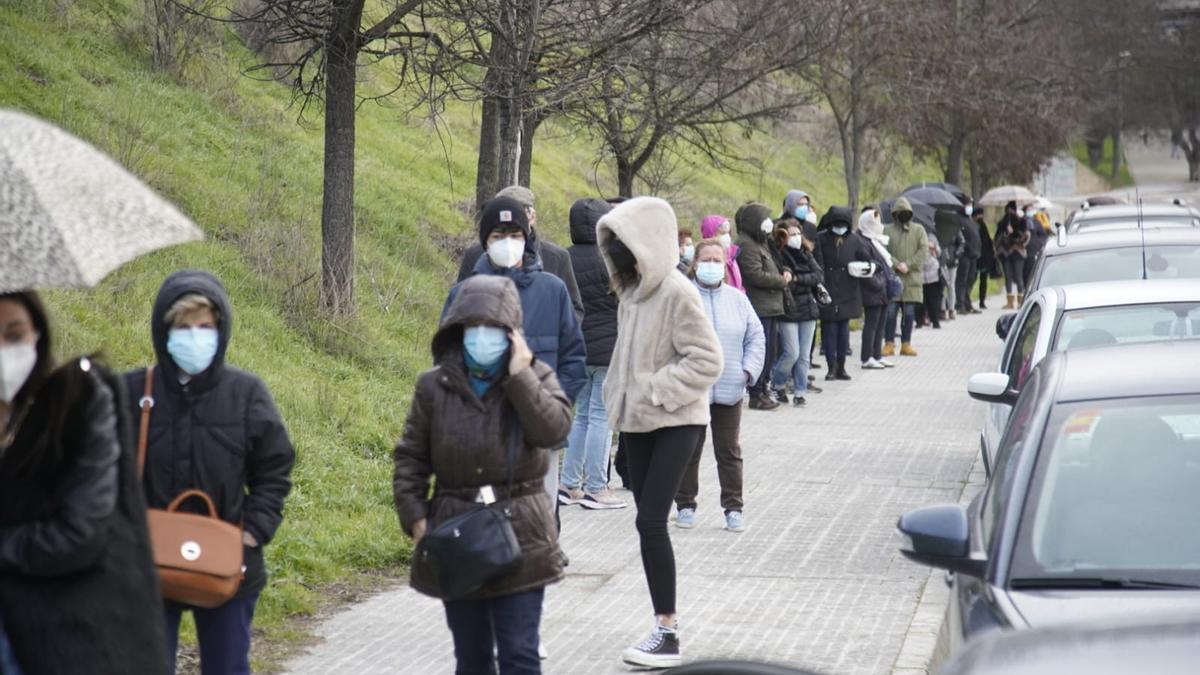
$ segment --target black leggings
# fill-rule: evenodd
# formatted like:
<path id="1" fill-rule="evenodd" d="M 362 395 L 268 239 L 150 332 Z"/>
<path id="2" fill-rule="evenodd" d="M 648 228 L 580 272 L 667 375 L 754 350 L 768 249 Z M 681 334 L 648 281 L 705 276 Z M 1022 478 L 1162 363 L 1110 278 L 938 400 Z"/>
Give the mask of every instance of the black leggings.
<path id="1" fill-rule="evenodd" d="M 860 354 L 860 360 L 864 363 L 872 359 L 878 360 L 882 358 L 882 345 L 884 340 L 885 316 L 886 306 L 879 306 L 875 307 L 866 307 Z"/>
<path id="2" fill-rule="evenodd" d="M 642 561 L 655 615 L 669 615 L 676 613 L 676 570 L 674 552 L 668 532 L 668 519 L 674 499 L 679 490 L 686 468 L 706 427 L 694 425 L 661 428 L 648 433 L 623 433 L 631 485 L 637 508 L 636 525 L 640 538 Z"/>

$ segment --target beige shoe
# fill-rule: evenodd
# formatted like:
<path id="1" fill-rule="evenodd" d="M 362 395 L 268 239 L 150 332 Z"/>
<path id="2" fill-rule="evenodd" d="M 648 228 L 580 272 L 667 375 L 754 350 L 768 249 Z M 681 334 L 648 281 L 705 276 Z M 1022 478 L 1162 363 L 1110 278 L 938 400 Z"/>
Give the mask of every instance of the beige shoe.
<path id="1" fill-rule="evenodd" d="M 578 503 L 585 508 L 595 510 L 618 509 L 626 508 L 628 504 L 623 500 L 615 496 L 610 489 L 606 487 L 599 492 L 585 492 L 583 497 Z"/>
<path id="2" fill-rule="evenodd" d="M 895 356 L 896 352 L 894 342 L 886 342 L 883 347 L 882 353 L 882 357 L 890 357 Z"/>
<path id="3" fill-rule="evenodd" d="M 1015 296 L 1011 294 L 1008 294 L 1006 303 L 1002 309 L 1014 309 L 1015 307 L 1014 302 L 1015 304 Z"/>
<path id="4" fill-rule="evenodd" d="M 900 352 L 901 356 L 910 356 L 914 357 L 918 355 L 914 348 L 912 347 L 910 343 L 903 343 Z"/>

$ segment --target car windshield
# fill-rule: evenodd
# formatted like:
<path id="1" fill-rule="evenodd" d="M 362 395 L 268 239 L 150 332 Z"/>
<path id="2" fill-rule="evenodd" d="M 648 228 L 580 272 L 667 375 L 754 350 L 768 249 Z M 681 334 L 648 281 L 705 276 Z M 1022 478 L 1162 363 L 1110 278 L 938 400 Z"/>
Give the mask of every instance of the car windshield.
<path id="1" fill-rule="evenodd" d="M 1085 347 L 1121 344 L 1177 338 L 1191 338 L 1200 337 L 1200 303 L 1168 303 L 1102 307 L 1073 310 L 1064 313 L 1055 336 L 1053 348 L 1070 350 Z"/>
<path id="2" fill-rule="evenodd" d="M 1139 226 L 1136 217 L 1122 216 L 1120 217 L 1080 219 L 1070 225 L 1073 231 L 1104 231 L 1120 229 L 1135 229 Z M 1158 216 L 1143 216 L 1141 224 L 1157 227 L 1200 227 L 1200 218 L 1181 215 L 1160 215 Z"/>
<path id="3" fill-rule="evenodd" d="M 1143 278 L 1143 263 L 1142 248 L 1135 246 L 1063 253 L 1046 257 L 1038 286 L 1042 288 L 1080 283 L 1139 279 Z M 1200 279 L 1200 246 L 1192 245 L 1146 247 L 1145 261 L 1146 277 L 1152 279 Z"/>
<path id="4" fill-rule="evenodd" d="M 1012 580 L 1101 578 L 1153 580 L 1162 583 L 1200 583 L 1200 458 L 1200 395 L 1107 400 L 1058 405 L 1053 411 L 1043 437 L 1037 466 L 1021 520 L 1011 572 Z"/>

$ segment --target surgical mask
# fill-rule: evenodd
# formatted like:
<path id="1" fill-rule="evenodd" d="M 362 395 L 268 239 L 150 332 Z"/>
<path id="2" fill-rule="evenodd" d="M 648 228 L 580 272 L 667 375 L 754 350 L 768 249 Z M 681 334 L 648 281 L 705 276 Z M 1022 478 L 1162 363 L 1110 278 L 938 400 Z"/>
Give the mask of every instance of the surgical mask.
<path id="1" fill-rule="evenodd" d="M 967 216 L 972 216 L 974 211 L 973 207 L 969 205 L 965 207 L 965 212 Z"/>
<path id="2" fill-rule="evenodd" d="M 179 328 L 170 330 L 167 343 L 167 350 L 179 368 L 189 375 L 194 376 L 203 372 L 210 367 L 217 353 L 219 341 L 218 331 L 214 328 Z"/>
<path id="3" fill-rule="evenodd" d="M 1019 218 L 1024 218 L 1026 214 L 1025 210 L 1021 209 L 1016 212 L 1016 216 Z"/>
<path id="4" fill-rule="evenodd" d="M 11 404 L 20 390 L 24 385 L 35 368 L 37 361 L 36 345 L 31 343 L 23 343 L 0 347 L 0 401 L 6 404 Z"/>
<path id="5" fill-rule="evenodd" d="M 472 361 L 479 366 L 489 368 L 497 364 L 509 349 L 510 343 L 507 330 L 498 327 L 486 326 L 465 327 L 463 338 L 464 349 Z"/>
<path id="6" fill-rule="evenodd" d="M 847 234 L 849 228 L 845 226 L 835 226 L 831 228 L 834 234 L 839 236 L 843 236 Z"/>
<path id="7" fill-rule="evenodd" d="M 801 235 L 793 235 L 788 238 L 787 246 L 791 248 L 796 249 L 802 248 L 803 244 L 803 239 Z"/>
<path id="8" fill-rule="evenodd" d="M 509 238 L 498 239 L 490 243 L 487 250 L 489 258 L 495 266 L 503 269 L 515 267 L 522 259 L 525 249 L 525 239 Z"/>
<path id="9" fill-rule="evenodd" d="M 806 220 L 808 215 L 809 209 L 807 204 L 797 206 L 794 210 L 794 214 L 797 219 L 801 221 Z"/>
<path id="10" fill-rule="evenodd" d="M 689 263 L 694 259 L 695 249 L 694 245 L 685 245 L 682 252 L 681 257 L 682 260 Z"/>
<path id="11" fill-rule="evenodd" d="M 696 277 L 698 281 L 707 286 L 715 286 L 723 281 L 725 274 L 725 267 L 723 263 L 710 261 L 697 263 Z"/>
<path id="12" fill-rule="evenodd" d="M 774 229 L 774 222 L 770 218 L 763 220 L 760 226 L 760 231 L 765 234 L 770 234 Z"/>
<path id="13" fill-rule="evenodd" d="M 717 238 L 724 248 L 728 249 L 732 245 L 732 241 L 730 233 L 726 233 L 722 234 Z"/>

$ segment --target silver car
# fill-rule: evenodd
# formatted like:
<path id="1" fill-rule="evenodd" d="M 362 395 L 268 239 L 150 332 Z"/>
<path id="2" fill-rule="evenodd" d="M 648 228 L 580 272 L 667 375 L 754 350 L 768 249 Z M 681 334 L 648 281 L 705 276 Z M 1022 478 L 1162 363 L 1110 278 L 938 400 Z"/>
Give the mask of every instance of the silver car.
<path id="1" fill-rule="evenodd" d="M 1065 242 L 1051 240 L 1046 244 L 1027 291 L 1027 297 L 1040 288 L 1090 282 L 1144 279 L 1200 279 L 1200 228 L 1163 228 L 1147 227 L 1070 235 Z"/>
<path id="2" fill-rule="evenodd" d="M 1130 229 L 1136 229 L 1139 224 L 1150 227 L 1200 227 L 1200 211 L 1181 202 L 1167 204 L 1163 203 L 1144 203 L 1140 206 L 1120 204 L 1089 207 L 1075 211 L 1068 220 L 1065 226 L 1069 233 Z"/>

